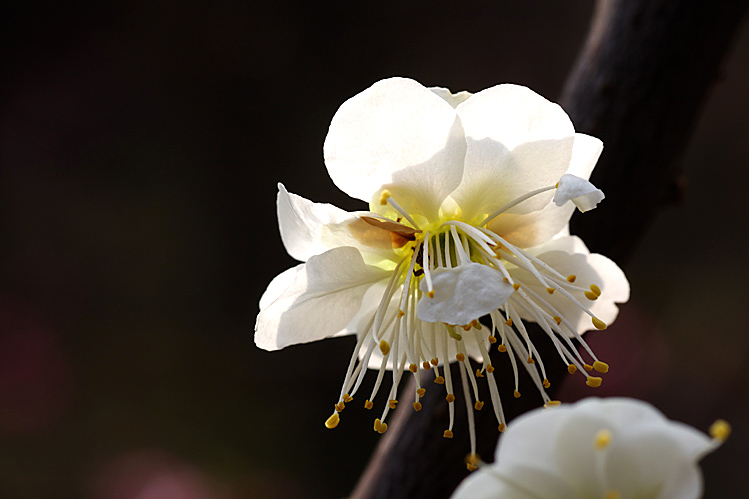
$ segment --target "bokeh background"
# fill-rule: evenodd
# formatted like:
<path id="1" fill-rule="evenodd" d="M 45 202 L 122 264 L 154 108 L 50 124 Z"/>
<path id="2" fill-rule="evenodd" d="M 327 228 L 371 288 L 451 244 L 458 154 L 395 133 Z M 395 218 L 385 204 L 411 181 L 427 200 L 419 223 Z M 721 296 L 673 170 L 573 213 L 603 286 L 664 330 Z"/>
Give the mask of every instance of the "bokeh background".
<path id="1" fill-rule="evenodd" d="M 251 338 L 259 296 L 273 276 L 293 264 L 278 236 L 274 209 L 276 182 L 305 197 L 357 210 L 362 207 L 335 188 L 323 168 L 322 145 L 330 119 L 341 102 L 379 79 L 395 75 L 410 76 L 425 84 L 476 91 L 501 82 L 519 83 L 555 100 L 585 36 L 593 6 L 592 0 L 471 2 L 400 1 L 358 2 L 148 1 L 144 0 L 44 4 L 16 0 L 6 3 L 0 16 L 0 472 L 0 498 L 173 499 L 224 498 L 343 498 L 352 488 L 378 438 L 364 409 L 354 407 L 335 432 L 322 427 L 338 394 L 353 340 L 337 339 L 271 353 L 257 349 Z M 654 403 L 669 416 L 705 430 L 718 416 L 733 422 L 734 434 L 724 447 L 703 461 L 708 497 L 743 497 L 748 444 L 746 380 L 749 376 L 747 315 L 749 186 L 749 31 L 744 27 L 710 95 L 684 158 L 686 191 L 683 203 L 662 211 L 627 267 L 634 295 L 614 327 L 589 339 L 613 368 L 597 393 L 573 383 L 564 388 L 564 401 L 591 394 L 636 396 Z"/>

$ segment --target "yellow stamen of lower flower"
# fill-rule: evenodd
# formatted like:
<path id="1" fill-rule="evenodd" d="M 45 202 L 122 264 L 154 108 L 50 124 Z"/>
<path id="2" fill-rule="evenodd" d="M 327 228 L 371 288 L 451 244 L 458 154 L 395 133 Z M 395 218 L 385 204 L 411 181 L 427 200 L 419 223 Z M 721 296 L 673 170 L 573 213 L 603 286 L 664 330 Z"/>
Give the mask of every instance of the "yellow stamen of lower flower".
<path id="1" fill-rule="evenodd" d="M 486 368 L 487 373 L 493 373 L 495 369 L 490 363 Z"/>
<path id="2" fill-rule="evenodd" d="M 506 425 L 504 423 L 500 423 L 498 426 L 498 431 L 500 432 L 504 432 L 505 428 L 506 430 Z"/>
<path id="3" fill-rule="evenodd" d="M 516 389 L 513 394 L 515 398 L 520 398 L 521 395 Z"/>
<path id="4" fill-rule="evenodd" d="M 389 343 L 385 340 L 381 340 L 379 347 L 383 355 L 387 355 L 390 351 L 390 347 Z"/>
<path id="5" fill-rule="evenodd" d="M 591 372 L 593 370 L 593 366 L 592 366 L 588 364 L 584 364 L 583 366 L 584 368 L 587 372 Z"/>
<path id="6" fill-rule="evenodd" d="M 434 380 L 435 383 L 440 385 L 445 383 L 445 379 L 441 376 L 437 376 Z"/>
<path id="7" fill-rule="evenodd" d="M 476 401 L 475 405 L 474 403 L 474 407 L 476 410 L 480 410 L 483 408 L 484 404 L 484 402 L 482 401 Z"/>
<path id="8" fill-rule="evenodd" d="M 416 373 L 418 369 L 417 365 L 414 363 L 413 363 L 409 365 L 409 369 L 412 373 Z"/>
<path id="9" fill-rule="evenodd" d="M 546 290 L 549 295 L 550 293 L 550 295 L 554 293 L 555 289 L 550 287 L 547 287 Z"/>
<path id="10" fill-rule="evenodd" d="M 325 427 L 329 429 L 332 429 L 338 426 L 340 419 L 338 412 L 334 412 L 325 422 Z"/>
<path id="11" fill-rule="evenodd" d="M 461 362 L 465 360 L 465 356 L 461 353 L 457 353 L 456 356 L 456 360 L 460 361 Z"/>
<path id="12" fill-rule="evenodd" d="M 570 375 L 571 374 L 575 374 L 577 371 L 577 367 L 573 364 L 569 364 L 567 369 Z"/>
<path id="13" fill-rule="evenodd" d="M 390 399 L 388 402 L 389 408 L 392 409 L 396 409 L 396 408 L 398 401 L 399 400 L 394 399 Z"/>
<path id="14" fill-rule="evenodd" d="M 421 397 L 423 397 L 425 395 L 426 391 L 426 389 L 424 388 L 420 388 L 416 390 L 416 393 Z"/>
<path id="15" fill-rule="evenodd" d="M 600 429 L 596 434 L 594 438 L 594 445 L 597 450 L 602 450 L 606 448 L 610 443 L 612 439 L 612 432 L 607 429 Z"/>
<path id="16" fill-rule="evenodd" d="M 469 471 L 473 471 L 477 470 L 480 463 L 481 462 L 479 456 L 475 453 L 470 453 L 466 458 L 465 463 L 466 461 L 466 466 Z"/>
<path id="17" fill-rule="evenodd" d="M 731 425 L 726 421 L 721 419 L 716 421 L 710 426 L 709 433 L 712 438 L 720 442 L 725 442 L 730 435 L 731 431 Z"/>
<path id="18" fill-rule="evenodd" d="M 568 282 L 573 283 L 576 281 L 576 275 L 572 274 L 570 275 L 568 275 L 566 279 L 567 279 Z"/>
<path id="19" fill-rule="evenodd" d="M 431 369 L 431 363 L 430 365 L 429 361 L 424 361 L 422 364 L 422 366 L 424 370 L 428 370 Z"/>
<path id="20" fill-rule="evenodd" d="M 562 320 L 561 317 L 557 316 L 552 316 L 553 320 L 555 321 L 557 325 L 560 325 Z"/>
<path id="21" fill-rule="evenodd" d="M 453 438 L 453 432 L 450 430 L 445 430 L 443 433 L 443 437 L 446 438 Z"/>
<path id="22" fill-rule="evenodd" d="M 446 396 L 446 400 L 448 403 L 452 403 L 455 401 L 455 397 L 454 394 L 452 394 L 448 393 Z"/>
<path id="23" fill-rule="evenodd" d="M 587 378 L 586 383 L 587 386 L 594 388 L 600 387 L 602 382 L 602 378 L 598 377 L 591 376 Z"/>
<path id="24" fill-rule="evenodd" d="M 522 286 L 517 282 L 512 285 L 514 290 L 516 291 Z"/>
<path id="25" fill-rule="evenodd" d="M 549 388 L 551 383 L 550 382 L 548 379 L 544 379 L 542 383 L 543 387 L 548 389 Z"/>
<path id="26" fill-rule="evenodd" d="M 435 294 L 435 291 L 433 290 L 431 290 L 427 292 L 427 296 L 430 298 L 434 298 Z"/>
<path id="27" fill-rule="evenodd" d="M 484 376 L 480 369 L 477 369 L 475 375 L 478 378 L 483 378 Z"/>
<path id="28" fill-rule="evenodd" d="M 532 358 L 532 357 L 529 356 L 527 360 L 527 363 L 530 364 L 535 364 L 535 362 Z"/>
<path id="29" fill-rule="evenodd" d="M 505 353 L 507 350 L 506 346 L 502 344 L 500 344 L 497 348 L 498 351 L 502 353 Z"/>
<path id="30" fill-rule="evenodd" d="M 489 336 L 488 339 L 489 343 L 492 344 L 496 343 L 497 341 L 496 337 L 492 336 Z"/>
<path id="31" fill-rule="evenodd" d="M 592 318 L 592 323 L 596 329 L 601 330 L 605 330 L 607 327 L 606 323 L 595 317 Z"/>
<path id="32" fill-rule="evenodd" d="M 555 400 L 550 400 L 545 403 L 545 407 L 552 407 L 561 405 L 561 401 Z"/>
<path id="33" fill-rule="evenodd" d="M 598 372 L 601 373 L 607 373 L 609 370 L 609 366 L 607 363 L 596 360 L 593 364 L 593 369 Z"/>
<path id="34" fill-rule="evenodd" d="M 348 403 L 352 401 L 353 399 L 353 397 L 349 395 L 351 394 L 345 393 L 343 396 L 343 401 L 346 403 Z"/>
<path id="35" fill-rule="evenodd" d="M 335 409 L 337 412 L 341 412 L 345 409 L 345 405 L 343 401 L 340 402 L 336 404 L 335 405 Z"/>
<path id="36" fill-rule="evenodd" d="M 370 410 L 373 408 L 373 402 L 370 400 L 366 400 L 364 404 L 365 409 Z"/>
<path id="37" fill-rule="evenodd" d="M 416 412 L 421 411 L 422 407 L 422 404 L 419 402 L 414 402 L 413 405 L 413 407 Z"/>
<path id="38" fill-rule="evenodd" d="M 432 358 L 434 359 L 430 359 L 432 360 L 430 361 L 432 365 L 437 366 L 439 362 L 438 359 L 439 358 Z"/>

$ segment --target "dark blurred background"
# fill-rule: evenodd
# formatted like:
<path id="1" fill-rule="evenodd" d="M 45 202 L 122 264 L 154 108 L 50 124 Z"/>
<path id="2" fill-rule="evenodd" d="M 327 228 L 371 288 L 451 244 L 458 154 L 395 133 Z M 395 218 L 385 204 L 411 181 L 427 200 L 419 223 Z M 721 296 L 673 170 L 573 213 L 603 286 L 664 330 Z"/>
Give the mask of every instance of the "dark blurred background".
<path id="1" fill-rule="evenodd" d="M 476 91 L 504 81 L 526 85 L 555 100 L 587 32 L 593 1 L 346 2 L 136 1 L 39 4 L 14 0 L 0 10 L 0 380 L 0 497 L 121 499 L 326 498 L 345 496 L 352 488 L 378 439 L 368 414 L 356 404 L 334 432 L 322 427 L 336 399 L 353 344 L 349 337 L 272 352 L 259 351 L 251 340 L 258 299 L 272 277 L 294 263 L 282 248 L 275 217 L 276 181 L 304 197 L 356 210 L 363 207 L 336 189 L 323 168 L 322 145 L 330 119 L 341 102 L 382 78 L 401 74 L 426 84 Z M 627 269 L 634 297 L 608 332 L 588 335 L 591 343 L 613 367 L 602 388 L 594 392 L 578 381 L 564 388 L 564 400 L 594 394 L 635 396 L 650 401 L 671 417 L 705 430 L 719 416 L 734 424 L 734 434 L 724 447 L 703 461 L 709 497 L 741 497 L 746 488 L 748 330 L 746 318 L 749 205 L 744 187 L 749 185 L 749 31 L 744 28 L 711 93 L 684 160 L 687 189 L 684 203 L 661 212 Z"/>

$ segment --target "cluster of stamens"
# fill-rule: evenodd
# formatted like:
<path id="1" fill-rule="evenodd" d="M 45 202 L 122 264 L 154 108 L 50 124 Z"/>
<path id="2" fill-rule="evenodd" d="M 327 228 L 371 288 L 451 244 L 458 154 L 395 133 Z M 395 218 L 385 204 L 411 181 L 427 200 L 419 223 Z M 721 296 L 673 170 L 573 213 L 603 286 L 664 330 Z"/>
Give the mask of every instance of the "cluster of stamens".
<path id="1" fill-rule="evenodd" d="M 471 447 L 471 456 L 475 456 L 476 442 L 473 410 L 481 411 L 485 404 L 479 397 L 477 378 L 486 379 L 499 432 L 503 431 L 507 425 L 489 352 L 492 347 L 508 355 L 514 373 L 515 397 L 520 397 L 518 364 L 522 364 L 540 393 L 545 405 L 557 405 L 545 392 L 550 385 L 543 362 L 528 333 L 523 316 L 537 323 L 551 341 L 570 374 L 583 373 L 589 387 L 599 387 L 602 379 L 589 373 L 607 373 L 608 365 L 598 360 L 572 324 L 544 296 L 512 275 L 517 268 L 529 272 L 548 294 L 559 293 L 590 317 L 595 328 L 602 330 L 606 327 L 575 294 L 591 301 L 598 300 L 602 291 L 598 285 L 580 286 L 575 275 L 563 275 L 546 263 L 483 226 L 490 220 L 531 195 L 527 195 L 486 218 L 481 225 L 476 226 L 457 220 L 449 220 L 431 229 L 423 229 L 384 191 L 381 201 L 402 215 L 397 221 L 407 220 L 413 229 L 401 235 L 407 243 L 397 250 L 401 256 L 386 287 L 376 311 L 358 337 L 335 410 L 324 425 L 334 429 L 340 422 L 339 414 L 358 392 L 368 367 L 379 361 L 379 370 L 373 389 L 364 403 L 365 409 L 372 410 L 386 372 L 392 370 L 392 382 L 383 412 L 374 422 L 374 430 L 383 434 L 387 429 L 386 417 L 398 406 L 397 392 L 403 373 L 412 374 L 416 385 L 412 407 L 416 412 L 422 409 L 421 399 L 425 394 L 422 371 L 432 371 L 434 384 L 445 386 L 449 413 L 449 426 L 443 433 L 444 438 L 453 438 L 455 391 L 449 363 L 457 361 L 467 410 Z M 467 324 L 429 323 L 417 318 L 418 301 L 434 299 L 439 290 L 434 288 L 432 278 L 435 272 L 453 269 L 471 263 L 477 263 L 491 267 L 502 274 L 504 281 L 515 290 L 504 304 L 488 314 L 492 327 L 481 326 L 478 316 Z M 481 367 L 474 369 L 469 360 L 469 349 L 482 355 Z M 593 361 L 587 364 L 574 345 L 574 338 Z M 468 466 L 475 469 L 475 463 L 471 461 Z"/>

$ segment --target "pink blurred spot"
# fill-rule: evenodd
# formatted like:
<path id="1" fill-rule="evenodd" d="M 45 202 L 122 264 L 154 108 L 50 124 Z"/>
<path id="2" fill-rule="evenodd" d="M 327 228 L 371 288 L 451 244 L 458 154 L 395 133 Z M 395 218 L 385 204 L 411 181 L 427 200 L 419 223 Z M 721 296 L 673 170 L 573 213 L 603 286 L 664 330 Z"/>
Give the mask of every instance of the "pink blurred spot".
<path id="1" fill-rule="evenodd" d="M 4 433 L 28 433 L 37 431 L 50 426 L 70 406 L 73 386 L 69 363 L 55 334 L 42 326 L 25 311 L 4 301 L 0 301 L 0 324 L 4 325 L 0 333 L 0 430 Z"/>

